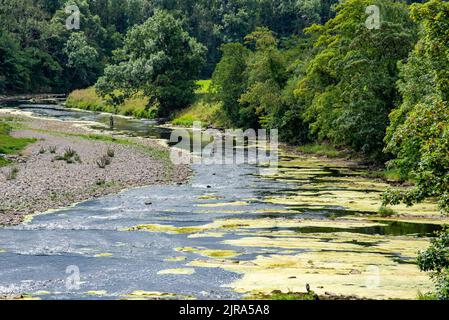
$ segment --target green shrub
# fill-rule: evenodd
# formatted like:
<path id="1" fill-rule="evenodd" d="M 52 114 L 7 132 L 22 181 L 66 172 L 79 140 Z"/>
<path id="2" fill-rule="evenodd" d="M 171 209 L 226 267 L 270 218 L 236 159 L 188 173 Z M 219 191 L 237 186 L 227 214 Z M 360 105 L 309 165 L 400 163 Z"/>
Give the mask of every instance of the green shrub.
<path id="1" fill-rule="evenodd" d="M 430 273 L 432 279 L 435 284 L 435 295 L 438 300 L 449 300 L 449 229 L 447 226 L 446 229 L 438 233 L 438 237 L 431 239 L 431 245 L 424 251 L 419 253 L 417 261 L 420 270 Z"/>
<path id="2" fill-rule="evenodd" d="M 108 148 L 107 152 L 107 156 L 111 158 L 113 158 L 115 156 L 115 152 L 114 149 L 110 148 Z"/>
<path id="3" fill-rule="evenodd" d="M 381 206 L 379 210 L 378 209 L 378 214 L 382 217 L 389 217 L 394 215 L 397 213 L 394 210 L 385 206 Z"/>

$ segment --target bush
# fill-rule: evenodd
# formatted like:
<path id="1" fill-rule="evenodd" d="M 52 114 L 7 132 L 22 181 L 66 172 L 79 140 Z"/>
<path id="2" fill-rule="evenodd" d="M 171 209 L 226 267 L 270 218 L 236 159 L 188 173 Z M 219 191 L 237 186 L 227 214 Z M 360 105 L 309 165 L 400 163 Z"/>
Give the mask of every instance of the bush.
<path id="1" fill-rule="evenodd" d="M 113 158 L 115 156 L 115 152 L 112 148 L 108 148 L 107 152 L 107 156 L 111 158 Z"/>
<path id="2" fill-rule="evenodd" d="M 67 161 L 65 162 L 69 164 L 76 163 L 82 163 L 81 159 L 79 155 L 75 150 L 70 147 L 66 147 L 64 150 L 64 154 L 61 156 L 57 156 L 53 159 L 59 161 Z"/>
<path id="3" fill-rule="evenodd" d="M 385 206 L 381 206 L 379 210 L 378 209 L 378 214 L 382 217 L 389 217 L 395 215 L 396 213 L 393 209 L 389 208 L 388 208 Z"/>
<path id="4" fill-rule="evenodd" d="M 417 260 L 419 268 L 423 271 L 431 273 L 431 277 L 435 284 L 435 294 L 437 299 L 442 300 L 449 300 L 449 228 L 447 228 L 438 234 L 438 237 L 432 239 L 431 244 L 427 250 L 420 252 Z"/>

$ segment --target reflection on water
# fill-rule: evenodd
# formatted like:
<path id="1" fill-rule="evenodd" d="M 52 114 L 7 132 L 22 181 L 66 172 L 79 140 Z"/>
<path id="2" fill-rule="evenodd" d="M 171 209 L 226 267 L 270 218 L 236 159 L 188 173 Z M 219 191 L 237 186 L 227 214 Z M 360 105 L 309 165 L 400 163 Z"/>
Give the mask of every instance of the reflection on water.
<path id="1" fill-rule="evenodd" d="M 380 226 L 376 226 L 353 228 L 343 228 L 321 227 L 306 227 L 294 228 L 290 229 L 300 233 L 330 233 L 347 232 L 374 235 L 401 236 L 410 235 L 421 237 L 429 237 L 434 236 L 436 232 L 440 231 L 444 228 L 440 225 L 420 223 L 413 223 L 394 221 L 389 221 L 387 222 L 381 222 L 386 225 Z"/>

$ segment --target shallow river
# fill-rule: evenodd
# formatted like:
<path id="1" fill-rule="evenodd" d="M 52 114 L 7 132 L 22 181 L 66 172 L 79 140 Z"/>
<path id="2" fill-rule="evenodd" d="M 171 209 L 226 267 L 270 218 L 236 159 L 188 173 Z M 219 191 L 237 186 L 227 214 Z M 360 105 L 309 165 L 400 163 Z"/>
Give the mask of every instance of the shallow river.
<path id="1" fill-rule="evenodd" d="M 361 179 L 359 170 L 337 163 L 324 163 L 319 160 L 283 155 L 278 175 L 260 176 L 256 166 L 248 165 L 230 166 L 196 165 L 190 183 L 182 186 L 153 186 L 130 190 L 79 204 L 73 207 L 36 216 L 23 225 L 0 229 L 0 293 L 25 293 L 42 299 L 178 298 L 220 299 L 241 298 L 249 293 L 270 292 L 274 289 L 304 291 L 307 282 L 319 293 L 326 291 L 338 294 L 355 294 L 375 298 L 401 297 L 413 298 L 419 288 L 429 288 L 427 276 L 419 272 L 413 262 L 417 250 L 427 245 L 428 238 L 439 225 L 401 222 L 384 222 L 344 218 L 355 213 L 363 214 L 374 210 L 382 184 Z M 65 120 L 87 120 L 107 124 L 109 116 L 95 113 L 65 110 L 61 107 L 21 105 L 20 109 L 45 117 L 53 117 Z M 116 129 L 140 136 L 167 139 L 171 131 L 156 126 L 155 122 L 116 118 Z"/>

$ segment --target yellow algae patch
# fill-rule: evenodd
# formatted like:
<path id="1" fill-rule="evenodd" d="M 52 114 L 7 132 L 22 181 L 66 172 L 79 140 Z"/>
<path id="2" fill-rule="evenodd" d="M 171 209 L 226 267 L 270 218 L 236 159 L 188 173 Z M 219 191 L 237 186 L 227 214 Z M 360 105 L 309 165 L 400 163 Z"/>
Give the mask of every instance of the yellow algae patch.
<path id="1" fill-rule="evenodd" d="M 169 225 L 151 224 L 141 225 L 121 230 L 123 231 L 132 231 L 136 230 L 152 232 L 174 233 L 185 234 L 193 234 L 189 237 L 195 238 L 204 237 L 222 237 L 224 232 L 207 232 L 205 231 L 235 229 L 253 229 L 276 228 L 318 227 L 348 228 L 384 226 L 381 222 L 371 222 L 367 221 L 343 219 L 332 220 L 316 219 L 318 220 L 306 219 L 271 218 L 249 219 L 236 219 L 218 219 L 209 224 L 198 226 L 177 227 Z"/>
<path id="2" fill-rule="evenodd" d="M 48 295 L 51 293 L 48 291 L 36 291 L 38 292 L 34 292 L 33 295 Z"/>
<path id="3" fill-rule="evenodd" d="M 6 251 L 5 250 L 0 248 L 0 253 L 5 253 Z"/>
<path id="4" fill-rule="evenodd" d="M 368 298 L 377 299 L 397 298 L 402 299 L 412 299 L 416 298 L 418 290 L 430 290 L 433 286 L 427 275 L 419 271 L 415 264 L 402 264 L 394 261 L 390 256 L 368 252 L 361 253 L 322 251 L 287 256 L 283 255 L 259 256 L 254 261 L 241 261 L 237 264 L 232 261 L 220 260 L 201 261 L 197 260 L 189 263 L 190 266 L 205 267 L 219 267 L 229 271 L 243 274 L 242 278 L 228 285 L 238 292 L 245 293 L 261 293 L 268 294 L 276 289 L 285 292 L 303 292 L 307 284 L 311 285 L 312 290 L 321 295 L 327 292 L 340 295 L 355 295 Z"/>
<path id="5" fill-rule="evenodd" d="M 154 291 L 137 290 L 129 294 L 122 295 L 123 298 L 134 300 L 156 299 L 173 299 L 177 298 L 184 299 L 192 299 L 192 297 L 190 296 L 174 294 L 175 293 L 166 293 Z"/>
<path id="6" fill-rule="evenodd" d="M 219 238 L 224 237 L 225 233 L 217 232 L 206 232 L 204 233 L 199 233 L 193 234 L 188 236 L 188 238 Z"/>
<path id="7" fill-rule="evenodd" d="M 41 298 L 33 296 L 34 295 L 28 294 L 22 294 L 19 296 L 15 297 L 15 296 L 10 299 L 12 300 L 41 300 Z"/>
<path id="8" fill-rule="evenodd" d="M 440 217 L 436 216 L 435 218 L 425 217 L 414 217 L 413 215 L 409 215 L 404 217 L 400 216 L 396 217 L 380 217 L 376 216 L 362 217 L 352 217 L 355 219 L 364 219 L 368 218 L 373 221 L 386 222 L 400 222 L 407 223 L 424 224 L 447 225 L 449 224 L 449 218 L 446 216 L 441 215 Z"/>
<path id="9" fill-rule="evenodd" d="M 372 192 L 368 193 L 364 192 L 348 190 L 325 190 L 321 191 L 305 191 L 300 193 L 268 198 L 264 199 L 265 202 L 287 206 L 299 206 L 314 209 L 333 209 L 338 208 L 355 211 L 377 213 L 382 204 L 381 197 L 381 192 Z M 435 204 L 422 203 L 412 207 L 408 207 L 405 205 L 392 206 L 392 209 L 399 214 L 422 215 L 438 216 L 439 213 Z"/>
<path id="10" fill-rule="evenodd" d="M 96 254 L 95 257 L 111 257 L 114 255 L 110 253 L 99 253 L 101 254 Z"/>
<path id="11" fill-rule="evenodd" d="M 105 290 L 99 290 L 97 291 L 93 290 L 91 291 L 87 291 L 86 294 L 90 295 L 103 296 L 107 294 L 107 291 Z"/>
<path id="12" fill-rule="evenodd" d="M 161 275 L 165 275 L 169 274 L 174 275 L 190 275 L 195 273 L 195 269 L 191 268 L 176 268 L 172 269 L 168 269 L 159 271 L 157 274 Z"/>
<path id="13" fill-rule="evenodd" d="M 223 196 L 211 195 L 204 195 L 196 197 L 201 200 L 217 200 L 224 199 L 224 197 Z"/>
<path id="14" fill-rule="evenodd" d="M 175 251 L 196 253 L 206 257 L 215 258 L 232 258 L 240 255 L 241 254 L 233 250 L 221 250 L 209 249 L 202 247 L 195 248 L 191 247 L 183 247 L 181 248 L 175 248 Z"/>
<path id="15" fill-rule="evenodd" d="M 164 261 L 171 262 L 176 262 L 185 261 L 186 259 L 186 257 L 184 256 L 176 256 L 178 257 L 173 257 L 165 259 L 164 260 Z"/>
<path id="16" fill-rule="evenodd" d="M 242 201 L 233 201 L 235 202 L 219 203 L 210 203 L 198 204 L 195 206 L 200 207 L 218 207 L 237 206 L 247 206 L 248 204 L 248 202 Z"/>
<path id="17" fill-rule="evenodd" d="M 342 219 L 330 220 L 318 219 L 314 220 L 310 219 L 276 218 L 245 219 L 240 219 L 237 218 L 233 219 L 216 219 L 213 223 L 203 226 L 208 229 L 253 229 L 276 228 L 287 228 L 310 227 L 318 227 L 341 228 L 347 229 L 348 228 L 370 227 L 381 226 L 385 226 L 385 224 L 378 222 L 373 222 L 356 220 Z"/>
<path id="18" fill-rule="evenodd" d="M 140 225 L 133 227 L 119 230 L 122 231 L 146 231 L 150 232 L 169 233 L 178 233 L 183 234 L 194 233 L 202 231 L 204 228 L 200 226 L 201 227 L 177 227 L 170 225 L 150 224 L 146 224 L 144 225 Z"/>
<path id="19" fill-rule="evenodd" d="M 202 214 L 241 214 L 246 212 L 247 211 L 239 210 L 232 210 L 226 209 L 228 210 L 196 210 L 192 211 L 193 213 Z"/>
<path id="20" fill-rule="evenodd" d="M 259 209 L 252 212 L 255 212 L 253 213 L 268 214 L 298 214 L 298 211 L 285 209 Z"/>
<path id="21" fill-rule="evenodd" d="M 223 242 L 226 244 L 241 247 L 252 247 L 275 248 L 303 250 L 318 251 L 353 252 L 357 253 L 362 252 L 373 252 L 381 254 L 397 254 L 404 258 L 414 259 L 419 250 L 424 250 L 429 244 L 428 239 L 423 238 L 374 236 L 355 234 L 342 232 L 342 233 L 307 234 L 300 237 L 244 237 L 239 239 L 227 240 Z"/>

